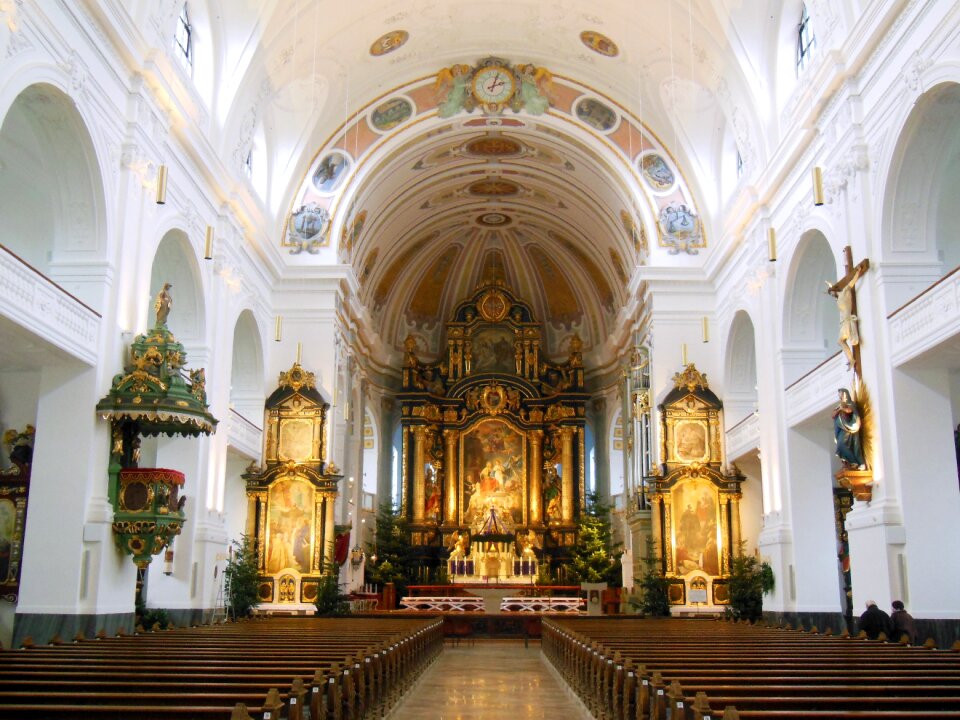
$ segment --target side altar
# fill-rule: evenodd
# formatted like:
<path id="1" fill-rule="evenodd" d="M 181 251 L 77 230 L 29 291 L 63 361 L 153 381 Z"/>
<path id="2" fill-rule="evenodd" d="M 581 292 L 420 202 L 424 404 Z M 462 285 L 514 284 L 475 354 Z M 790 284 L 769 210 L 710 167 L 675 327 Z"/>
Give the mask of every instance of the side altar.
<path id="1" fill-rule="evenodd" d="M 585 394 L 581 339 L 574 333 L 566 343 L 566 362 L 552 363 L 547 358 L 541 327 L 528 304 L 499 282 L 480 286 L 470 298 L 460 302 L 446 328 L 437 362 L 421 363 L 415 338 L 406 339 L 401 391 L 402 459 L 402 511 L 409 521 L 412 545 L 416 548 L 426 580 L 430 567 L 444 566 L 452 583 L 533 583 L 542 564 L 553 566 L 566 558 L 576 538 L 577 519 L 585 504 L 584 463 Z"/>

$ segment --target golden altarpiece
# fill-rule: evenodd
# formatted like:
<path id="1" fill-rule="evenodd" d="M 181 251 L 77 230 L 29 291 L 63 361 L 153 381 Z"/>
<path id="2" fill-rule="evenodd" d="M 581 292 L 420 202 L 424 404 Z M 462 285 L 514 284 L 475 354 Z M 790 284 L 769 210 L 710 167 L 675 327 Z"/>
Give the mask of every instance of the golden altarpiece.
<path id="1" fill-rule="evenodd" d="M 743 477 L 736 468 L 726 468 L 722 444 L 722 402 L 708 387 L 706 375 L 700 373 L 692 363 L 673 377 L 673 385 L 659 406 L 661 468 L 652 479 L 651 496 L 654 532 L 659 533 L 661 560 L 669 583 L 668 592 L 671 605 L 705 610 L 729 604 L 728 579 L 732 556 L 740 544 L 740 525 L 739 506 Z"/>
<path id="2" fill-rule="evenodd" d="M 481 285 L 470 298 L 461 302 L 446 327 L 438 362 L 420 363 L 415 340 L 408 337 L 402 372 L 401 413 L 402 435 L 402 508 L 426 575 L 428 566 L 445 562 L 451 582 L 533 582 L 540 563 L 563 560 L 576 538 L 577 519 L 584 504 L 584 437 L 586 401 L 580 337 L 569 336 L 566 362 L 556 364 L 546 361 L 542 330 L 527 304 L 500 283 Z"/>
<path id="3" fill-rule="evenodd" d="M 243 477 L 246 482 L 248 505 L 246 534 L 254 539 L 260 574 L 258 597 L 261 609 L 279 605 L 289 610 L 293 605 L 316 603 L 320 577 L 333 561 L 335 506 L 337 483 L 341 477 L 337 468 L 324 460 L 326 453 L 326 417 L 328 406 L 317 389 L 314 374 L 304 370 L 297 361 L 289 370 L 280 374 L 278 387 L 265 402 L 263 468 L 249 467 Z"/>

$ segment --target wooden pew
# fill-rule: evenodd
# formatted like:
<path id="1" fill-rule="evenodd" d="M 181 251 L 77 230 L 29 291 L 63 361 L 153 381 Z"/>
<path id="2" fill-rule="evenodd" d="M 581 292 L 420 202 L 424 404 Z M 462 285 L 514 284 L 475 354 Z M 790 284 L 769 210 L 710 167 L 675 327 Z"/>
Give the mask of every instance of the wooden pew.
<path id="1" fill-rule="evenodd" d="M 936 712 L 939 717 L 960 717 L 960 655 L 890 644 L 701 621 L 573 620 L 545 621 L 543 650 L 598 718 L 664 718 L 668 708 L 696 719 L 707 715 L 716 716 L 718 707 L 736 707 L 743 717 L 862 717 L 927 717 Z"/>
<path id="2" fill-rule="evenodd" d="M 310 704 L 312 718 L 340 720 L 382 715 L 408 684 L 412 675 L 420 671 L 442 649 L 442 627 L 438 621 L 413 619 L 344 619 L 275 620 L 151 633 L 142 636 L 78 642 L 19 651 L 0 652 L 0 718 L 74 718 L 89 717 L 186 718 L 225 717 L 242 712 L 300 720 L 305 702 Z"/>

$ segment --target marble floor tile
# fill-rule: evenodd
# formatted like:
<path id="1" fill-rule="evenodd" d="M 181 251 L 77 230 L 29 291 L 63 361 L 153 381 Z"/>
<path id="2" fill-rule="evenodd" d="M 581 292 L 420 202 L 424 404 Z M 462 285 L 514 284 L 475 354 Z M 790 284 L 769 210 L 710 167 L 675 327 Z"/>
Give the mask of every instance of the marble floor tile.
<path id="1" fill-rule="evenodd" d="M 504 640 L 479 640 L 472 645 L 447 646 L 439 657 L 423 674 L 388 716 L 390 720 L 590 720 L 591 716 L 542 655 L 538 642 L 525 648 L 522 641 Z"/>

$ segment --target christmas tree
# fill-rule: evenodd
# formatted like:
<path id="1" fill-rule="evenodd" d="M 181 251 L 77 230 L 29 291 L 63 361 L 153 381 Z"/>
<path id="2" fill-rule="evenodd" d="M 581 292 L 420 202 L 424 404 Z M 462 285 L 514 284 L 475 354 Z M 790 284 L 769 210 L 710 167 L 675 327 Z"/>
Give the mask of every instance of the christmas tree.
<path id="1" fill-rule="evenodd" d="M 577 542 L 571 549 L 571 560 L 566 564 L 568 577 L 575 582 L 584 583 L 592 583 L 605 582 L 612 587 L 619 587 L 622 583 L 622 574 L 620 562 L 620 547 L 613 544 L 612 529 L 610 517 L 610 507 L 601 502 L 594 492 L 588 495 L 587 509 L 579 516 Z"/>

